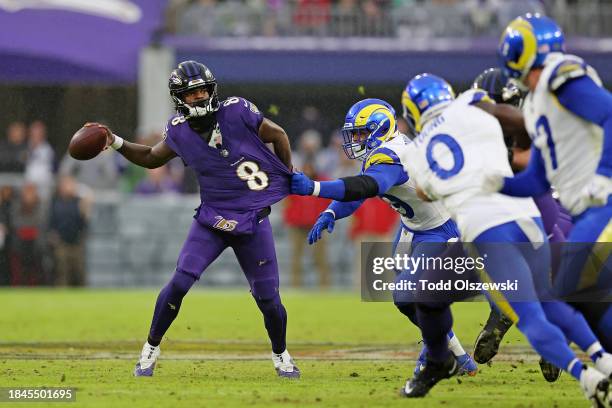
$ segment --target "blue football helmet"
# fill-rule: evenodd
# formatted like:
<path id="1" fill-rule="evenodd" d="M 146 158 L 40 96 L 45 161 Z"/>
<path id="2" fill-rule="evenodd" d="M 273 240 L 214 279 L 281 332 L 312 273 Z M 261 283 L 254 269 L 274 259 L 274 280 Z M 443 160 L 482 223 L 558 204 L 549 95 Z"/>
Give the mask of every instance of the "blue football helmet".
<path id="1" fill-rule="evenodd" d="M 395 111 L 390 104 L 380 99 L 368 98 L 354 104 L 349 110 L 345 118 L 345 122 L 341 132 L 344 140 L 343 147 L 345 153 L 349 159 L 363 159 L 368 152 L 376 148 L 386 141 L 391 139 L 397 130 L 397 124 L 395 116 Z"/>
<path id="2" fill-rule="evenodd" d="M 424 120 L 423 115 L 427 116 L 431 115 L 440 108 L 448 104 L 455 98 L 455 94 L 450 84 L 440 77 L 428 73 L 424 73 L 416 76 L 408 82 L 402 94 L 403 117 L 407 122 L 411 131 L 414 136 L 421 131 Z"/>
<path id="3" fill-rule="evenodd" d="M 565 52 L 564 36 L 560 27 L 550 18 L 537 14 L 527 14 L 513 20 L 506 28 L 501 36 L 498 51 L 499 63 L 505 76 L 516 79 L 523 82 L 529 71 L 533 68 L 542 66 L 546 57 L 552 52 Z"/>

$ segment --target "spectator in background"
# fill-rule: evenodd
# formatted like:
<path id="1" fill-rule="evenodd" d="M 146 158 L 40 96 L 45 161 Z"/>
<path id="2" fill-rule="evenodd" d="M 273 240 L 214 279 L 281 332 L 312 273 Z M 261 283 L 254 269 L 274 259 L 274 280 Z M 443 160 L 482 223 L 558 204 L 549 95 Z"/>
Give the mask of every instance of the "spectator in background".
<path id="1" fill-rule="evenodd" d="M 217 0 L 194 0 L 179 13 L 177 31 L 178 34 L 213 36 L 221 34 L 225 31 L 218 18 L 218 4 Z"/>
<path id="2" fill-rule="evenodd" d="M 28 157 L 25 170 L 25 177 L 27 181 L 36 184 L 42 202 L 47 204 L 52 192 L 53 180 L 54 152 L 47 140 L 47 127 L 42 121 L 38 120 L 29 125 L 28 150 Z"/>
<path id="3" fill-rule="evenodd" d="M 2 186 L 0 189 L 0 286 L 4 286 L 10 283 L 9 250 L 11 243 L 12 232 L 11 217 L 11 206 L 12 206 L 14 190 L 12 186 Z"/>
<path id="4" fill-rule="evenodd" d="M 285 201 L 284 220 L 288 228 L 291 241 L 291 283 L 293 287 L 301 287 L 303 283 L 303 272 L 304 250 L 307 244 L 307 239 L 309 231 L 321 212 L 326 209 L 331 200 L 321 198 L 312 196 L 305 196 L 289 195 Z M 321 240 L 313 245 L 312 250 L 313 261 L 319 276 L 319 287 L 324 290 L 330 286 L 331 274 L 327 256 L 327 242 Z M 314 166 L 314 156 L 305 157 L 301 170 L 310 177 L 316 179 L 321 180 L 320 176 L 316 173 Z"/>
<path id="5" fill-rule="evenodd" d="M 297 4 L 293 16 L 293 22 L 297 33 L 304 35 L 310 35 L 317 34 L 321 35 L 326 33 L 328 27 L 328 23 L 330 19 L 331 1 L 329 0 L 297 0 Z"/>
<path id="6" fill-rule="evenodd" d="M 342 175 L 336 176 L 342 157 L 346 157 L 342 149 L 343 139 L 341 133 L 338 131 L 334 131 L 330 138 L 329 145 L 320 152 L 317 156 L 317 165 L 318 173 L 327 178 L 335 178 L 342 177 Z M 347 161 L 351 162 L 353 161 L 349 160 Z"/>
<path id="7" fill-rule="evenodd" d="M 393 33 L 394 29 L 387 15 L 386 5 L 384 2 L 375 0 L 363 0 L 362 5 L 362 12 L 364 16 L 363 32 L 361 33 L 370 36 L 389 36 Z"/>
<path id="8" fill-rule="evenodd" d="M 180 187 L 172 177 L 169 172 L 169 167 L 167 165 L 152 169 L 146 169 L 146 176 L 136 187 L 134 191 L 136 194 L 145 195 L 169 193 L 180 193 Z"/>
<path id="9" fill-rule="evenodd" d="M 108 151 L 103 151 L 93 159 L 85 161 L 80 161 L 73 158 L 68 154 L 64 156 L 60 164 L 59 171 L 59 176 L 69 175 L 75 178 L 79 184 L 82 184 L 92 189 L 97 193 L 112 192 L 116 192 L 118 188 L 119 174 L 118 164 L 115 160 L 115 156 Z"/>
<path id="10" fill-rule="evenodd" d="M 538 13 L 545 14 L 546 11 L 543 2 L 540 0 L 516 0 L 510 1 L 490 0 L 497 8 L 497 21 L 499 26 L 495 32 L 498 32 L 510 22 L 518 16 L 528 13 Z"/>
<path id="11" fill-rule="evenodd" d="M 292 286 L 297 287 L 303 286 L 303 273 L 304 249 L 307 243 L 307 236 L 310 228 L 317 218 L 320 212 L 326 208 L 330 201 L 316 197 L 308 196 L 295 196 L 291 195 L 285 200 L 284 219 L 289 228 L 292 250 L 292 262 L 291 266 Z M 324 176 L 317 172 L 317 161 L 321 147 L 321 136 L 319 132 L 313 129 L 308 129 L 301 133 L 297 146 L 299 151 L 292 153 L 294 166 L 306 174 L 311 174 L 318 177 Z M 313 249 L 313 259 L 319 275 L 319 286 L 324 289 L 330 285 L 330 268 L 328 263 L 326 243 L 316 245 Z"/>
<path id="12" fill-rule="evenodd" d="M 167 33 L 176 34 L 178 30 L 177 24 L 179 23 L 179 19 L 181 15 L 182 10 L 190 3 L 190 0 L 169 0 L 165 11 L 164 30 Z"/>
<path id="13" fill-rule="evenodd" d="M 25 123 L 18 121 L 10 123 L 7 129 L 6 140 L 0 143 L 0 172 L 24 174 L 28 152 L 26 128 Z"/>
<path id="14" fill-rule="evenodd" d="M 359 34 L 359 23 L 362 16 L 359 6 L 358 0 L 339 0 L 333 7 L 332 18 L 330 26 L 332 32 L 335 36 L 342 37 L 350 37 Z"/>
<path id="15" fill-rule="evenodd" d="M 84 286 L 86 282 L 85 263 L 85 244 L 87 221 L 90 213 L 91 203 L 91 197 L 79 197 L 77 191 L 77 183 L 73 177 L 65 175 L 59 178 L 56 193 L 50 208 L 49 232 L 48 237 L 49 243 L 54 252 L 55 262 L 55 285 L 60 286 Z"/>
<path id="16" fill-rule="evenodd" d="M 397 232 L 399 216 L 397 212 L 381 199 L 376 197 L 366 200 L 353 215 L 353 223 L 350 230 L 350 235 L 356 246 L 356 254 L 361 253 L 360 247 L 362 242 L 392 242 L 394 237 L 393 235 Z M 358 288 L 361 283 L 361 277 L 360 262 L 357 262 L 354 284 Z"/>
<path id="17" fill-rule="evenodd" d="M 317 130 L 311 129 L 307 129 L 301 133 L 298 142 L 298 150 L 292 153 L 294 166 L 295 168 L 300 169 L 306 164 L 312 162 L 316 168 L 317 165 L 315 161 L 321 148 L 322 142 L 321 135 Z"/>
<path id="18" fill-rule="evenodd" d="M 22 187 L 17 205 L 13 206 L 11 217 L 13 229 L 13 236 L 11 240 L 10 257 L 11 285 L 36 285 L 48 283 L 43 273 L 42 261 L 44 248 L 42 239 L 44 224 L 43 213 L 36 185 L 32 183 L 26 183 Z"/>
<path id="19" fill-rule="evenodd" d="M 127 193 L 132 193 L 136 187 L 146 176 L 146 169 L 140 166 L 138 166 L 130 162 L 122 156 L 120 156 L 123 164 L 122 168 L 122 172 L 120 180 L 121 191 Z M 147 133 L 139 132 L 136 136 L 135 142 L 141 144 L 148 146 L 152 146 L 158 143 L 161 139 L 161 135 L 156 132 Z"/>

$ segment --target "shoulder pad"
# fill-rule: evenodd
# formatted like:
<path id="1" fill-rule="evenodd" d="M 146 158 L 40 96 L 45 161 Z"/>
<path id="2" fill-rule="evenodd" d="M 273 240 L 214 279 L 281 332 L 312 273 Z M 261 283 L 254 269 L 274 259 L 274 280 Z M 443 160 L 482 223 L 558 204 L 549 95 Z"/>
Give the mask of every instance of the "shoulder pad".
<path id="1" fill-rule="evenodd" d="M 173 127 L 181 124 L 186 122 L 184 115 L 178 113 L 171 116 L 166 125 L 166 132 L 167 132 Z"/>
<path id="2" fill-rule="evenodd" d="M 222 101 L 220 104 L 222 108 L 235 107 L 241 110 L 249 110 L 255 114 L 260 114 L 260 112 L 256 105 L 244 98 L 233 96 L 235 97 L 230 97 Z"/>
<path id="3" fill-rule="evenodd" d="M 397 155 L 394 151 L 387 147 L 379 147 L 371 152 L 364 164 L 363 171 L 367 170 L 371 166 L 379 164 L 396 164 L 401 165 L 401 161 Z"/>
<path id="4" fill-rule="evenodd" d="M 472 95 L 470 99 L 469 105 L 473 105 L 480 102 L 487 102 L 495 105 L 495 101 L 491 98 L 487 92 L 481 89 L 474 89 L 472 93 Z"/>
<path id="5" fill-rule="evenodd" d="M 486 102 L 490 103 L 495 104 L 494 100 L 490 98 L 487 92 L 481 89 L 470 89 L 460 94 L 457 100 L 462 102 L 468 105 L 474 105 L 480 102 Z"/>
<path id="6" fill-rule="evenodd" d="M 580 59 L 564 59 L 554 67 L 548 79 L 548 87 L 553 93 L 569 80 L 583 76 L 588 75 L 588 67 L 586 63 Z"/>

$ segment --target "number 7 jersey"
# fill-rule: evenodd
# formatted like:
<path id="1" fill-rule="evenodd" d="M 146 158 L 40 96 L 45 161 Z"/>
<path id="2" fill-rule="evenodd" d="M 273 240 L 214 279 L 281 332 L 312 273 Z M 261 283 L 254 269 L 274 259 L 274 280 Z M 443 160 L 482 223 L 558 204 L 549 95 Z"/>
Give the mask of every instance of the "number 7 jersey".
<path id="1" fill-rule="evenodd" d="M 603 141 L 603 131 L 601 127 L 585 120 L 570 112 L 561 105 L 554 92 L 567 81 L 585 75 L 589 76 L 598 84 L 602 84 L 595 71 L 576 55 L 558 54 L 549 57 L 534 91 L 527 95 L 523 108 L 526 128 L 535 146 L 541 151 L 548 181 L 558 191 L 561 204 L 575 216 L 585 210 L 585 203 L 582 199 L 582 192 L 593 176 L 601 156 Z M 589 99 L 582 102 L 588 106 Z"/>
<path id="2" fill-rule="evenodd" d="M 257 212 L 281 200 L 290 193 L 290 171 L 263 142 L 257 133 L 264 118 L 254 104 L 242 98 L 232 97 L 222 102 L 219 109 L 215 114 L 217 124 L 209 142 L 193 130 L 183 116 L 177 115 L 170 118 L 165 130 L 165 142 L 187 165 L 195 170 L 200 188 L 201 204 L 197 216 L 198 221 L 211 227 L 238 234 L 251 232 L 256 222 Z"/>

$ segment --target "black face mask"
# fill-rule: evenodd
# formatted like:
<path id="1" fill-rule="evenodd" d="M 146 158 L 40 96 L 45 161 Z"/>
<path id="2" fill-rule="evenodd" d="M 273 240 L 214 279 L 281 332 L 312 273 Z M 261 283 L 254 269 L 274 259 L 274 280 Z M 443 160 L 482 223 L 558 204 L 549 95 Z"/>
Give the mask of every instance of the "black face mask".
<path id="1" fill-rule="evenodd" d="M 191 118 L 187 119 L 189 126 L 196 132 L 207 139 L 208 142 L 212 134 L 212 131 L 216 123 L 215 115 L 211 114 L 203 117 Z"/>

